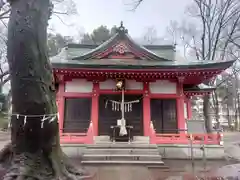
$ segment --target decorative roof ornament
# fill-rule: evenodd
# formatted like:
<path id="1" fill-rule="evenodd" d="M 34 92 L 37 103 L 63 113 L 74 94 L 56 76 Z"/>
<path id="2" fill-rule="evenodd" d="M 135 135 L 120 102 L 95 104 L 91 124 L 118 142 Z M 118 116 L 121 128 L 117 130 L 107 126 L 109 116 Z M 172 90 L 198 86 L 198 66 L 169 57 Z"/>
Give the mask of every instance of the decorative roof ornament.
<path id="1" fill-rule="evenodd" d="M 117 33 L 122 33 L 127 34 L 128 32 L 127 28 L 126 30 L 125 27 L 123 25 L 123 21 L 121 21 L 120 25 L 117 29 Z"/>
<path id="2" fill-rule="evenodd" d="M 114 45 L 113 51 L 118 53 L 122 55 L 127 52 L 130 52 L 129 48 L 127 47 L 125 43 L 121 42 L 120 43 L 115 46 Z"/>

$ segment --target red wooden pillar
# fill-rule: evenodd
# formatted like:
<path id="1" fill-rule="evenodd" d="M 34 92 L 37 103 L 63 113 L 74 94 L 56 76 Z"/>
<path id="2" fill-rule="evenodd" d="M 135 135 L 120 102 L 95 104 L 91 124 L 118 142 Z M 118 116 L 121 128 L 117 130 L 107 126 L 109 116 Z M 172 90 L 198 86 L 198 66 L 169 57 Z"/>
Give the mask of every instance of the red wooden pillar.
<path id="1" fill-rule="evenodd" d="M 63 96 L 65 89 L 65 85 L 63 81 L 61 81 L 59 85 L 59 87 L 57 95 L 58 111 L 59 117 L 58 121 L 59 119 L 59 130 L 60 136 L 63 132 L 64 116 L 64 111 L 65 101 L 64 94 Z"/>
<path id="2" fill-rule="evenodd" d="M 98 134 L 98 124 L 99 108 L 99 83 L 95 81 L 93 82 L 92 99 L 91 115 L 91 119 L 93 127 L 93 132 L 94 136 L 97 136 Z"/>
<path id="3" fill-rule="evenodd" d="M 177 101 L 177 113 L 178 127 L 179 131 L 180 129 L 179 133 L 182 134 L 186 133 L 184 132 L 186 131 L 182 131 L 185 129 L 185 125 L 184 110 L 184 98 L 183 87 L 183 83 L 184 79 L 182 78 L 178 78 L 177 92 L 178 96 Z"/>
<path id="4" fill-rule="evenodd" d="M 149 82 L 144 82 L 143 85 L 143 124 L 144 132 L 144 136 L 150 136 L 150 125 L 151 117 L 150 104 L 149 87 Z"/>

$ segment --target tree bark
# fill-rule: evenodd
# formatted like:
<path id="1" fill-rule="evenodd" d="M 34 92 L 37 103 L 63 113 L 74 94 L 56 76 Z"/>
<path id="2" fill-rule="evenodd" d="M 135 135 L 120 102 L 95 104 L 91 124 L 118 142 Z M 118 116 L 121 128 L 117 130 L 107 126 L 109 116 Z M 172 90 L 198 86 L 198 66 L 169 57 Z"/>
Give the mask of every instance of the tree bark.
<path id="1" fill-rule="evenodd" d="M 210 116 L 210 95 L 206 95 L 205 97 L 204 95 L 203 102 L 203 110 L 205 122 L 205 125 L 207 133 L 211 133 L 212 131 L 212 120 Z"/>
<path id="2" fill-rule="evenodd" d="M 237 109 L 237 117 L 235 121 L 235 127 L 237 131 L 239 131 L 240 125 L 240 120 L 239 122 L 240 118 L 240 105 L 239 107 L 240 103 L 240 95 L 238 92 L 237 94 L 237 106 L 238 104 Z"/>
<path id="3" fill-rule="evenodd" d="M 215 112 L 214 110 L 215 116 L 216 124 L 215 128 L 218 129 L 220 128 L 220 119 L 219 108 L 219 104 L 218 95 L 216 91 L 213 92 L 213 93 L 215 101 L 214 100 L 215 104 L 214 103 Z"/>
<path id="4" fill-rule="evenodd" d="M 82 179 L 84 175 L 83 170 L 77 170 L 69 161 L 63 153 L 61 149 L 59 139 L 58 124 L 57 119 L 54 121 L 44 121 L 43 128 L 41 123 L 44 116 L 51 118 L 56 116 L 57 111 L 56 102 L 56 97 L 51 66 L 47 54 L 47 23 L 51 13 L 51 7 L 50 0 L 11 0 L 11 11 L 8 29 L 8 47 L 7 54 L 11 79 L 12 103 L 12 110 L 13 114 L 11 118 L 11 146 L 9 147 L 11 154 L 7 149 L 3 155 L 12 154 L 11 164 L 3 180 L 11 180 L 15 179 L 20 180 L 41 180 L 62 179 L 73 180 Z M 0 160 L 2 158 L 5 156 L 0 156 Z"/>
<path id="5" fill-rule="evenodd" d="M 229 111 L 230 107 L 228 102 L 227 105 L 227 112 L 226 113 L 227 115 L 228 127 L 231 131 L 233 127 L 232 126 L 232 116 L 230 116 L 230 109 Z"/>

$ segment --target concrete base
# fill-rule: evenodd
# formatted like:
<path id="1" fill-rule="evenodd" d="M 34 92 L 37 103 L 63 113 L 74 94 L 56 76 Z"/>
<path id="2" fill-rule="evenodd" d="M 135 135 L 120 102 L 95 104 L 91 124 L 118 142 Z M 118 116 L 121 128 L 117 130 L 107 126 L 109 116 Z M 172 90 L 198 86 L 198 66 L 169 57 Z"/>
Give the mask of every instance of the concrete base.
<path id="1" fill-rule="evenodd" d="M 204 157 L 209 160 L 221 160 L 225 159 L 225 156 L 224 147 L 219 145 L 205 145 L 203 149 L 201 145 L 193 145 L 193 151 L 192 149 L 193 155 L 191 155 L 191 149 L 190 145 L 178 145 L 180 144 L 166 145 L 162 144 L 157 146 L 161 155 L 163 159 L 186 159 L 192 159 L 192 157 L 197 160 L 198 159 L 204 159 Z"/>
<path id="2" fill-rule="evenodd" d="M 156 145 L 145 144 L 139 143 L 138 144 L 134 143 L 99 143 L 101 144 L 87 145 L 84 147 L 80 146 L 62 145 L 63 150 L 67 155 L 71 157 L 80 158 L 83 164 L 131 164 L 152 165 L 150 164 L 160 165 L 164 164 L 160 155 L 158 149 Z"/>
<path id="3" fill-rule="evenodd" d="M 131 149 L 135 151 L 134 153 L 142 154 L 144 150 L 145 149 L 153 149 L 153 151 L 155 151 L 156 145 L 146 144 L 147 145 L 139 144 L 134 144 L 114 143 L 116 144 L 108 143 L 110 144 L 105 144 L 105 149 L 103 149 L 102 145 L 85 145 L 63 144 L 62 146 L 63 150 L 68 156 L 73 157 L 80 157 L 85 153 L 89 154 L 90 153 L 98 153 L 102 152 L 106 153 L 111 151 L 111 154 L 116 154 L 121 151 L 121 154 L 128 154 Z M 189 145 L 183 145 L 175 144 L 171 145 L 167 144 L 160 144 L 162 145 L 157 145 L 159 153 L 163 159 L 179 159 L 186 160 L 191 159 L 191 150 Z M 211 160 L 224 160 L 226 155 L 225 156 L 224 148 L 223 146 L 213 145 L 206 145 L 204 149 L 205 149 L 205 155 L 206 159 Z M 200 149 L 202 147 L 199 145 L 194 145 L 193 148 L 193 155 L 194 159 L 203 159 L 204 157 L 204 151 Z M 87 148 L 90 147 L 92 148 Z M 151 154 L 153 153 L 152 151 Z"/>
<path id="4" fill-rule="evenodd" d="M 154 165 L 163 166 L 164 168 L 164 163 L 161 161 L 137 161 L 139 160 L 133 161 L 117 160 L 107 160 L 103 161 L 97 160 L 90 160 L 88 161 L 82 161 L 82 164 L 85 165 L 90 165 L 88 164 L 95 165 L 145 165 L 143 166 Z"/>
<path id="5" fill-rule="evenodd" d="M 130 143 L 135 144 L 149 144 L 150 142 L 150 138 L 147 136 L 134 136 L 133 139 L 134 140 Z M 110 136 L 94 136 L 94 144 L 100 144 L 113 143 L 110 140 Z"/>

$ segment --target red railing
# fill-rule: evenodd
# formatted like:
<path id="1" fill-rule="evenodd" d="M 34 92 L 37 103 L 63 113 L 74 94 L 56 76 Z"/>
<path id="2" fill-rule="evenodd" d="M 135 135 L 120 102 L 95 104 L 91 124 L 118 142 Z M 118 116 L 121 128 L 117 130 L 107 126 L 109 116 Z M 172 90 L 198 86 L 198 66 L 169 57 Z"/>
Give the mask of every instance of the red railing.
<path id="1" fill-rule="evenodd" d="M 192 139 L 192 143 L 195 144 L 220 144 L 219 141 L 219 135 L 217 134 L 191 134 L 191 135 L 186 133 L 187 134 L 156 134 L 155 143 L 158 144 L 189 144 L 191 140 Z M 192 135 L 192 138 L 191 137 Z"/>
<path id="2" fill-rule="evenodd" d="M 222 134 L 218 133 L 214 134 L 190 134 L 186 133 L 174 134 L 160 134 L 156 133 L 152 123 L 150 125 L 150 143 L 153 144 L 190 144 L 190 140 L 194 144 L 205 144 L 222 145 Z M 94 141 L 93 124 L 91 121 L 88 129 L 86 133 L 63 133 L 60 135 L 60 139 L 61 143 L 66 144 L 66 143 L 73 144 L 93 144 Z"/>
<path id="3" fill-rule="evenodd" d="M 89 127 L 87 131 L 87 133 L 61 133 L 60 138 L 60 142 L 63 144 L 93 144 L 93 126 L 92 122 L 90 122 Z"/>
<path id="4" fill-rule="evenodd" d="M 173 134 L 160 134 L 156 133 L 152 123 L 150 125 L 150 142 L 153 144 L 189 144 L 192 139 L 192 141 L 193 144 L 209 144 L 218 145 L 222 145 L 222 134 L 218 133 L 214 134 L 190 134 L 186 132 L 187 133 Z"/>

